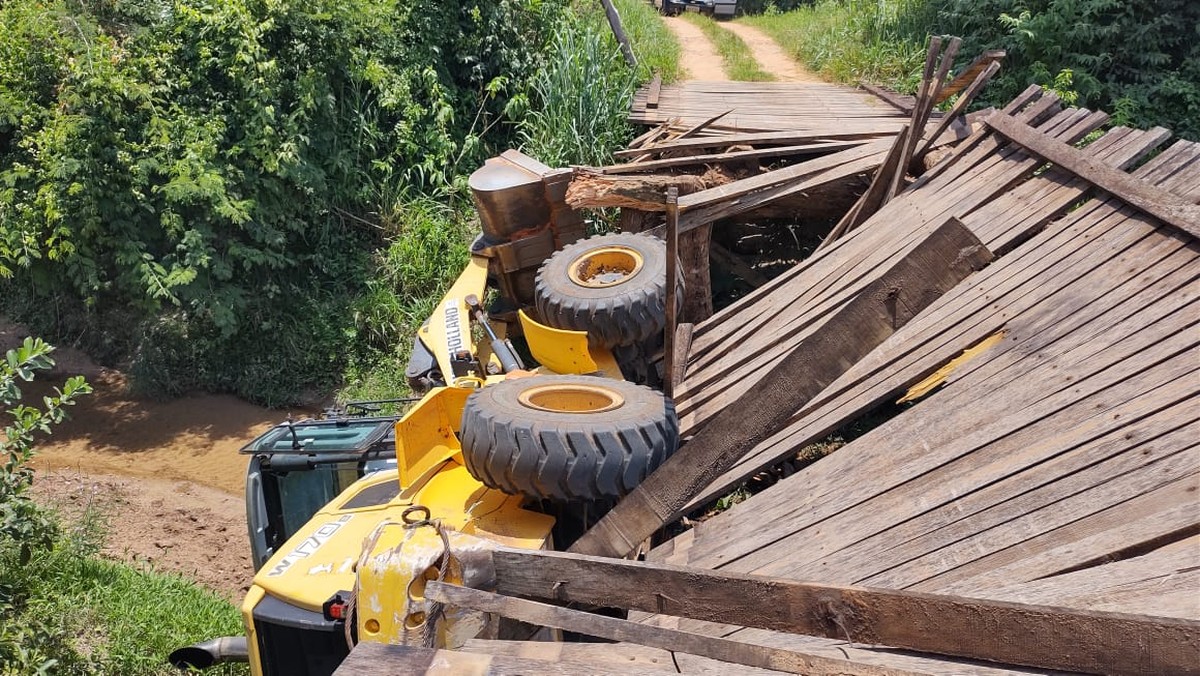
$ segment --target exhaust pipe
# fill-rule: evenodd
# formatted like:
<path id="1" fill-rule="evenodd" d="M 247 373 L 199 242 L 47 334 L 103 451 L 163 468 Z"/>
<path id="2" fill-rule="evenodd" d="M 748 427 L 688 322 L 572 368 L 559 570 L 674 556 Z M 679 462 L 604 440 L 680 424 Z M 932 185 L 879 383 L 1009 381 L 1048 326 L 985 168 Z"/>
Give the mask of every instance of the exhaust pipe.
<path id="1" fill-rule="evenodd" d="M 218 664 L 233 662 L 249 662 L 249 656 L 246 636 L 229 636 L 212 639 L 175 650 L 168 657 L 168 661 L 174 666 L 182 670 L 197 669 L 205 669 Z"/>

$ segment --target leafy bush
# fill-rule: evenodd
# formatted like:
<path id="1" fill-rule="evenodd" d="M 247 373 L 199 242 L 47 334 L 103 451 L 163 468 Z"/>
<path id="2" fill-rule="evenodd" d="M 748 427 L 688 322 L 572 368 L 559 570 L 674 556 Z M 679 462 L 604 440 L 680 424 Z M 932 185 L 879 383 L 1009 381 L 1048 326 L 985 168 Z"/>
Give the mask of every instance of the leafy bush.
<path id="1" fill-rule="evenodd" d="M 988 49 L 1004 48 L 1008 55 L 976 106 L 1003 105 L 1031 83 L 1056 91 L 1072 104 L 1108 110 L 1116 123 L 1146 127 L 1159 124 L 1186 138 L 1200 139 L 1200 4 L 1187 0 L 819 0 L 782 15 L 772 12 L 746 20 L 767 30 L 784 46 L 826 77 L 843 82 L 873 81 L 911 94 L 918 81 L 927 35 L 958 35 L 964 39 L 959 66 Z"/>
<path id="2" fill-rule="evenodd" d="M 973 55 L 990 48 L 1004 48 L 1008 53 L 999 76 L 989 84 L 985 99 L 992 104 L 1005 102 L 1033 83 L 1077 95 L 1075 104 L 1112 111 L 1115 123 L 1141 126 L 1162 125 L 1187 138 L 1200 139 L 1200 5 L 1190 0 L 929 0 L 921 15 L 928 16 L 932 7 L 936 20 L 930 31 L 954 34 L 964 38 L 964 53 Z"/>
<path id="3" fill-rule="evenodd" d="M 76 656 L 68 640 L 38 612 L 35 588 L 40 581 L 35 560 L 52 551 L 59 534 L 56 522 L 35 504 L 28 494 L 34 474 L 28 464 L 34 453 L 33 443 L 37 434 L 46 434 L 65 417 L 65 408 L 73 405 L 79 396 L 90 392 L 90 387 L 80 376 L 68 379 L 62 389 L 43 397 L 41 409 L 26 403 L 18 383 L 32 381 L 37 371 L 49 369 L 54 363 L 50 355 L 54 348 L 39 339 L 26 338 L 20 347 L 8 351 L 0 365 L 0 407 L 6 411 L 8 420 L 0 437 L 0 455 L 4 460 L 0 468 L 0 615 L 6 619 L 0 626 L 0 673 L 43 672 L 51 667 L 71 663 Z"/>
<path id="4" fill-rule="evenodd" d="M 0 264 L 7 307 L 39 326 L 62 327 L 83 311 L 86 326 L 125 335 L 104 338 L 136 356 L 135 370 L 144 389 L 167 394 L 194 387 L 235 392 L 266 403 L 284 403 L 338 373 L 338 345 L 354 327 L 348 308 L 363 281 L 367 257 L 390 205 L 413 194 L 446 192 L 488 152 L 488 142 L 504 143 L 509 102 L 537 67 L 563 6 L 548 0 L 413 1 L 399 4 L 369 0 L 235 0 L 215 4 L 186 0 L 114 0 L 84 2 L 13 0 L 0 5 Z M 123 311 L 131 321 L 107 325 L 102 318 Z M 49 306 L 67 310 L 68 318 L 47 312 Z"/>

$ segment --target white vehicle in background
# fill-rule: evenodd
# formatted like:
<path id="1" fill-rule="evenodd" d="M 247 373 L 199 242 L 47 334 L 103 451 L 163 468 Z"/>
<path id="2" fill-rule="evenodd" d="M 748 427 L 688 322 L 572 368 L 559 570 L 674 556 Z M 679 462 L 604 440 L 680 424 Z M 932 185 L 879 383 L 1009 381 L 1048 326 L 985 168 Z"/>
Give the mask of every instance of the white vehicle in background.
<path id="1" fill-rule="evenodd" d="M 675 16 L 685 11 L 692 11 L 701 13 L 714 18 L 732 18 L 736 13 L 737 0 L 654 0 L 655 7 L 664 15 Z"/>

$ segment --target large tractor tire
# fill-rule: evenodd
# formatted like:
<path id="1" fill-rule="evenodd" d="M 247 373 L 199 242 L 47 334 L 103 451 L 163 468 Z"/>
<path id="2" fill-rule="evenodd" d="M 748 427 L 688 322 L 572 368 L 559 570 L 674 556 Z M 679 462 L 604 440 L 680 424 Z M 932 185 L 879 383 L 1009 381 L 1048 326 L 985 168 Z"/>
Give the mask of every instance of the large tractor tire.
<path id="1" fill-rule="evenodd" d="M 460 436 L 467 468 L 483 484 L 509 493 L 563 502 L 606 500 L 626 495 L 675 451 L 678 443 L 678 425 L 673 402 L 655 390 L 625 381 L 595 377 L 547 375 L 510 379 L 479 389 L 466 399 Z"/>
<path id="2" fill-rule="evenodd" d="M 590 343 L 605 348 L 635 344 L 661 333 L 665 327 L 666 287 L 666 244 L 649 234 L 617 233 L 591 237 L 567 246 L 550 257 L 538 271 L 535 288 L 536 306 L 542 322 L 555 328 L 588 332 Z M 682 309 L 683 299 L 681 270 L 677 275 L 677 311 Z"/>

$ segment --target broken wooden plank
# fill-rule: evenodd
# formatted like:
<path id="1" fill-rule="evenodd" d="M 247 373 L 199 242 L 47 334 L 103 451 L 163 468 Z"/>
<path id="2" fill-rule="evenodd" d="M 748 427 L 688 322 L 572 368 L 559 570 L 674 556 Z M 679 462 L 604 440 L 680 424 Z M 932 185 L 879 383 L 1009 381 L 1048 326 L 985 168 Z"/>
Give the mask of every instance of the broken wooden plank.
<path id="1" fill-rule="evenodd" d="M 824 141 L 800 145 L 784 146 L 720 153 L 713 153 L 644 161 L 639 158 L 630 163 L 613 165 L 596 168 L 598 172 L 605 174 L 620 174 L 659 170 L 659 169 L 706 164 L 717 164 L 754 159 L 773 158 L 806 155 L 819 155 L 849 149 L 862 145 L 866 141 Z M 651 147 L 644 156 L 650 156 Z"/>
<path id="2" fill-rule="evenodd" d="M 878 211 L 887 201 L 887 193 L 896 172 L 903 172 L 901 161 L 903 150 L 907 143 L 912 128 L 905 126 L 874 175 L 870 184 L 851 209 L 835 226 L 816 249 L 816 252 L 828 247 L 835 241 L 864 222 Z"/>
<path id="3" fill-rule="evenodd" d="M 689 501 L 758 444 L 785 424 L 798 409 L 935 299 L 991 260 L 991 253 L 959 222 L 951 218 L 931 233 L 923 243 L 872 282 L 818 330 L 794 348 L 760 383 L 758 388 L 732 403 L 664 464 L 619 503 L 569 549 L 576 553 L 622 556 L 634 550 L 638 544 L 675 518 Z"/>
<path id="4" fill-rule="evenodd" d="M 1117 674 L 1200 672 L 1200 620 L 1081 610 L 897 590 L 812 583 L 637 561 L 628 561 L 566 553 L 502 548 L 492 552 L 498 593 L 643 611 L 735 625 L 832 638 L 851 637 L 855 643 L 875 644 L 944 655 L 1039 668 Z"/>
<path id="5" fill-rule="evenodd" d="M 427 597 L 447 605 L 492 613 L 534 625 L 551 627 L 617 641 L 623 641 L 697 655 L 748 666 L 816 676 L 901 676 L 913 672 L 861 664 L 848 661 L 808 655 L 793 651 L 745 643 L 613 618 L 547 604 L 439 582 L 431 581 L 426 588 Z"/>
<path id="6" fill-rule="evenodd" d="M 672 395 L 674 383 L 675 345 L 675 335 L 678 317 L 678 286 L 676 282 L 679 276 L 679 233 L 678 229 L 679 215 L 678 203 L 679 193 L 677 188 L 673 187 L 668 189 L 666 196 L 666 285 L 664 340 L 664 373 L 666 377 L 664 392 L 668 397 Z"/>
<path id="7" fill-rule="evenodd" d="M 659 99 L 661 94 L 662 82 L 661 75 L 656 73 L 653 77 L 650 83 L 645 103 L 646 108 L 657 108 L 659 104 Z"/>
<path id="8" fill-rule="evenodd" d="M 767 146 L 782 146 L 829 142 L 857 142 L 864 143 L 883 137 L 894 135 L 897 129 L 906 122 L 902 121 L 898 123 L 889 123 L 887 129 L 881 129 L 872 133 L 842 130 L 834 133 L 821 133 L 816 131 L 798 130 L 778 132 L 744 133 L 666 141 L 658 144 L 652 149 L 656 152 L 724 147 L 734 145 Z M 651 149 L 641 148 L 637 149 L 616 151 L 612 154 L 616 157 L 635 157 Z"/>
<path id="9" fill-rule="evenodd" d="M 981 72 L 959 98 L 947 113 L 942 116 L 934 130 L 915 153 L 915 157 L 919 159 L 928 153 L 934 140 L 946 129 L 953 120 L 957 118 L 974 99 L 1000 67 L 998 62 L 993 62 Z"/>
<path id="10" fill-rule="evenodd" d="M 1087 156 L 1083 152 L 1064 143 L 1052 139 L 1023 123 L 1003 115 L 995 115 L 985 120 L 985 124 L 1027 150 L 1083 178 L 1099 188 L 1194 237 L 1200 237 L 1200 207 L 1169 192 Z"/>
<path id="11" fill-rule="evenodd" d="M 960 91 L 975 79 L 979 73 L 993 66 L 999 67 L 999 62 L 1006 57 L 1006 51 L 1002 49 L 992 49 L 984 52 L 973 62 L 944 87 L 935 102 L 939 104 L 947 100 L 952 96 Z"/>
<path id="12" fill-rule="evenodd" d="M 906 115 L 911 115 L 915 102 L 915 97 L 903 95 L 886 88 L 866 83 L 861 83 L 860 87 L 869 92 Z"/>

